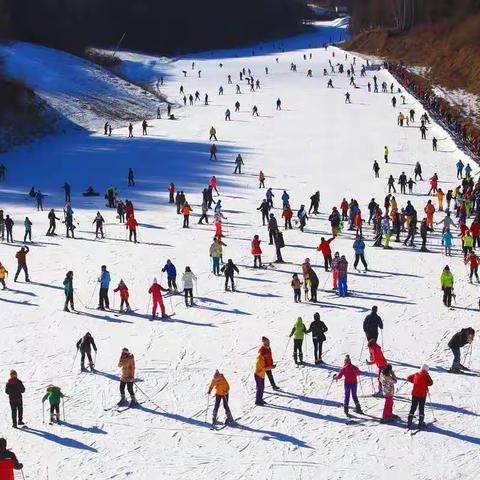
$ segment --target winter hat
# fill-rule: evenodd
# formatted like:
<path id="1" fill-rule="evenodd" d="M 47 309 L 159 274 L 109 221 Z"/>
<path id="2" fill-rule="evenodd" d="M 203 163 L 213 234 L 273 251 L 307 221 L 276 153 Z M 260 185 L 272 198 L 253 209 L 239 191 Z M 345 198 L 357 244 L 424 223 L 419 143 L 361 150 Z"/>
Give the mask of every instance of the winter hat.
<path id="1" fill-rule="evenodd" d="M 315 312 L 314 315 L 314 319 L 316 320 L 320 320 L 320 314 L 317 312 Z"/>
<path id="2" fill-rule="evenodd" d="M 373 306 L 372 308 L 372 312 L 375 312 L 376 313 L 378 309 L 378 307 L 377 306 Z"/>
<path id="3" fill-rule="evenodd" d="M 216 371 L 215 369 L 214 377 L 213 375 L 214 379 L 218 379 L 217 380 L 221 378 L 222 374 L 220 373 L 218 369 Z"/>
<path id="4" fill-rule="evenodd" d="M 264 336 L 262 336 L 262 340 L 261 338 L 262 343 L 268 343 L 270 342 L 268 338 Z"/>
<path id="5" fill-rule="evenodd" d="M 129 354 L 129 351 L 127 347 L 124 347 L 122 350 L 122 355 L 127 354 Z"/>
<path id="6" fill-rule="evenodd" d="M 387 364 L 382 370 L 382 374 L 387 375 L 389 375 L 390 374 L 392 370 L 392 366 L 389 364 Z"/>
<path id="7" fill-rule="evenodd" d="M 13 377 L 11 376 L 17 377 L 17 373 L 16 371 L 12 369 L 10 372 L 10 376 Z"/>
<path id="8" fill-rule="evenodd" d="M 153 283 L 156 284 L 157 283 L 157 279 L 155 276 L 153 279 Z"/>
<path id="9" fill-rule="evenodd" d="M 421 368 L 421 370 L 428 372 L 429 370 L 429 366 L 427 364 L 423 364 Z"/>
<path id="10" fill-rule="evenodd" d="M 309 258 L 305 258 L 305 263 L 310 263 L 310 259 Z"/>
<path id="11" fill-rule="evenodd" d="M 350 354 L 349 356 L 348 353 L 345 357 L 344 362 L 346 364 L 351 364 Z"/>

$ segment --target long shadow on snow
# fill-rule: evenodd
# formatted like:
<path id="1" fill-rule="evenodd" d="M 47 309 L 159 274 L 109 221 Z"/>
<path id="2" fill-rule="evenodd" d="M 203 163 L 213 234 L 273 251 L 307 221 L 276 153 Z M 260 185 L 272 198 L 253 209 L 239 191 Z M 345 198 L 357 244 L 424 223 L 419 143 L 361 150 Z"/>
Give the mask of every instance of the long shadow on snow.
<path id="1" fill-rule="evenodd" d="M 2 302 L 14 304 L 29 306 L 40 306 L 37 304 L 31 303 L 27 300 L 23 301 L 19 301 L 11 300 L 3 298 L 0 298 L 0 302 Z"/>
<path id="2" fill-rule="evenodd" d="M 89 317 L 113 323 L 125 323 L 132 324 L 133 322 L 125 320 L 122 320 L 118 318 L 114 318 L 107 315 L 103 315 L 90 313 L 86 311 L 81 311 L 80 314 Z"/>
<path id="3" fill-rule="evenodd" d="M 97 453 L 96 449 L 79 441 L 66 437 L 61 437 L 53 433 L 29 427 L 23 427 L 22 431 L 28 433 L 35 435 L 63 446 L 76 449 L 85 450 L 90 452 Z"/>
<path id="4" fill-rule="evenodd" d="M 115 374 L 111 374 L 111 373 L 98 370 L 95 369 L 95 375 L 97 375 L 105 377 L 113 381 L 118 382 L 120 381 L 120 376 Z M 135 377 L 135 383 L 140 383 L 144 381 L 143 379 Z"/>
<path id="5" fill-rule="evenodd" d="M 107 432 L 96 426 L 89 427 L 85 427 L 80 425 L 74 424 L 64 421 L 63 420 L 62 425 L 77 431 L 84 432 L 86 432 L 96 434 L 107 434 Z"/>
<path id="6" fill-rule="evenodd" d="M 20 294 L 29 296 L 34 297 L 38 296 L 33 292 L 26 291 L 13 289 L 10 288 L 6 291 L 16 294 Z M 33 282 L 28 282 L 31 283 L 35 283 Z"/>
<path id="7" fill-rule="evenodd" d="M 187 325 L 203 327 L 212 327 L 216 328 L 216 325 L 209 323 L 199 323 L 186 320 L 182 320 L 175 317 L 166 318 L 162 319 L 160 318 L 153 320 L 151 318 L 151 314 L 144 314 L 133 312 L 129 315 L 132 316 L 147 319 L 151 321 L 156 321 L 174 323 L 186 324 Z M 225 310 L 221 310 L 231 313 L 236 313 Z M 194 307 L 197 308 L 203 308 L 201 307 Z"/>
<path id="8" fill-rule="evenodd" d="M 52 285 L 44 283 L 34 281 L 30 281 L 30 284 L 44 287 L 49 288 L 60 290 L 64 290 L 64 288 L 56 285 Z"/>
<path id="9" fill-rule="evenodd" d="M 461 407 L 457 407 L 454 405 L 445 404 L 432 402 L 428 402 L 427 405 L 432 407 L 436 410 L 440 410 L 450 412 L 458 413 L 471 416 L 480 416 L 480 415 L 471 411 Z M 396 402 L 410 404 L 410 399 L 406 399 L 401 397 L 395 397 Z"/>

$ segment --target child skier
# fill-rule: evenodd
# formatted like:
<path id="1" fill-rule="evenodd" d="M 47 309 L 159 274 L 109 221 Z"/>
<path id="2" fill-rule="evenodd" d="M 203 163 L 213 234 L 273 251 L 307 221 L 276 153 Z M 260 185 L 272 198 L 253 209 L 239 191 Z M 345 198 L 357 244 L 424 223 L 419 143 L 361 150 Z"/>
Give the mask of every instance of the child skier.
<path id="1" fill-rule="evenodd" d="M 395 384 L 397 383 L 397 379 L 391 365 L 387 364 L 383 369 L 380 378 L 382 384 L 383 392 L 385 397 L 385 401 L 382 418 L 380 422 L 385 423 L 390 420 L 394 420 L 399 418 L 398 416 L 393 414 L 393 397 L 395 389 Z"/>
<path id="2" fill-rule="evenodd" d="M 60 402 L 64 395 L 61 391 L 60 387 L 57 387 L 53 385 L 48 385 L 46 393 L 42 399 L 42 403 L 48 400 L 50 404 L 50 424 L 56 423 L 60 425 Z"/>
<path id="3" fill-rule="evenodd" d="M 223 374 L 216 370 L 214 374 L 213 378 L 210 384 L 207 395 L 210 395 L 214 387 L 215 389 L 215 401 L 212 418 L 212 423 L 215 424 L 217 423 L 217 418 L 218 410 L 222 401 L 226 414 L 225 425 L 233 421 L 233 418 L 229 406 L 229 392 L 230 388 L 228 383 L 226 379 Z"/>
<path id="4" fill-rule="evenodd" d="M 266 366 L 264 357 L 258 352 L 256 359 L 255 366 L 255 372 L 254 376 L 256 387 L 256 394 L 255 405 L 260 406 L 264 406 L 265 402 L 263 398 L 265 384 Z"/>
<path id="5" fill-rule="evenodd" d="M 337 381 L 344 377 L 344 389 L 345 393 L 344 402 L 344 411 L 346 416 L 349 417 L 349 409 L 350 395 L 351 395 L 355 404 L 355 412 L 359 414 L 363 414 L 357 395 L 358 376 L 364 374 L 358 368 L 351 363 L 350 355 L 345 355 L 344 365 L 337 375 L 334 376 L 334 380 Z"/>
<path id="6" fill-rule="evenodd" d="M 272 351 L 270 345 L 270 341 L 267 337 L 263 336 L 261 340 L 262 344 L 258 352 L 259 355 L 263 357 L 265 371 L 273 390 L 277 390 L 281 389 L 276 385 L 273 375 L 272 371 L 276 366 L 273 361 Z"/>
<path id="7" fill-rule="evenodd" d="M 299 278 L 297 274 L 293 274 L 292 277 L 291 285 L 293 289 L 294 293 L 294 302 L 297 303 L 301 303 L 301 289 L 302 283 Z"/>
<path id="8" fill-rule="evenodd" d="M 119 312 L 123 312 L 123 306 L 126 305 L 126 312 L 130 312 L 131 308 L 128 300 L 129 298 L 129 293 L 128 288 L 122 279 L 121 279 L 116 289 L 114 289 L 114 292 L 119 292 L 121 300 Z"/>
<path id="9" fill-rule="evenodd" d="M 408 382 L 413 383 L 411 407 L 408 417 L 407 429 L 411 429 L 414 415 L 418 407 L 419 409 L 419 418 L 418 429 L 425 429 L 426 425 L 424 421 L 424 411 L 426 399 L 428 392 L 428 387 L 433 385 L 433 381 L 428 372 L 430 367 L 424 363 L 420 371 L 407 377 Z"/>

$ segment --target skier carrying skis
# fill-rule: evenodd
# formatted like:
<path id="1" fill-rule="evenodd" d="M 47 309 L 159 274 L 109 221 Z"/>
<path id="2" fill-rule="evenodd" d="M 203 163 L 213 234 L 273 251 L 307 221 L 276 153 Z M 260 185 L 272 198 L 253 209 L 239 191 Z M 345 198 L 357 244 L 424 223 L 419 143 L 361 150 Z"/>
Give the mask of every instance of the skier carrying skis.
<path id="1" fill-rule="evenodd" d="M 357 389 L 358 383 L 357 376 L 364 374 L 358 368 L 357 366 L 353 365 L 349 355 L 346 354 L 343 368 L 332 378 L 337 381 L 344 377 L 344 412 L 347 417 L 349 417 L 349 410 L 350 396 L 352 396 L 355 406 L 355 412 L 359 414 L 363 414 L 357 395 Z"/>
<path id="2" fill-rule="evenodd" d="M 18 462 L 16 455 L 11 451 L 7 449 L 7 442 L 4 438 L 0 438 L 0 478 L 7 480 L 14 480 L 14 470 L 23 470 L 23 464 Z"/>
<path id="3" fill-rule="evenodd" d="M 267 337 L 263 336 L 261 340 L 262 344 L 257 354 L 262 357 L 264 362 L 264 369 L 267 376 L 271 385 L 273 390 L 281 390 L 276 384 L 273 375 L 272 371 L 275 367 L 276 369 L 276 365 L 273 361 L 272 351 L 270 345 L 270 341 Z"/>
<path id="4" fill-rule="evenodd" d="M 94 339 L 90 333 L 91 332 L 86 332 L 86 334 L 81 338 L 79 340 L 76 344 L 76 348 L 80 351 L 81 355 L 81 372 L 86 372 L 87 370 L 85 367 L 85 356 L 87 356 L 89 363 L 90 370 L 93 372 L 94 370 L 94 363 L 91 354 L 91 348 L 93 347 L 94 351 L 97 352 L 97 348 Z"/>
<path id="5" fill-rule="evenodd" d="M 9 397 L 10 409 L 11 407 L 12 427 L 16 429 L 18 425 L 24 425 L 23 418 L 23 400 L 22 395 L 25 391 L 25 388 L 22 382 L 18 378 L 16 370 L 10 370 L 10 377 L 7 383 L 5 388 L 5 392 Z M 0 470 L 1 473 L 1 467 Z"/>
<path id="6" fill-rule="evenodd" d="M 163 300 L 161 292 L 169 292 L 169 290 L 164 288 L 157 282 L 157 278 L 154 276 L 153 282 L 148 291 L 148 293 L 152 295 L 152 321 L 156 315 L 157 308 L 159 305 L 161 312 L 161 318 L 167 317 Z"/>
<path id="7" fill-rule="evenodd" d="M 124 282 L 122 278 L 117 286 L 118 287 L 113 290 L 115 293 L 118 292 L 120 293 L 120 299 L 121 299 L 119 312 L 121 313 L 123 310 L 123 306 L 126 305 L 126 312 L 131 312 L 131 308 L 128 299 L 129 301 L 129 292 L 128 288 Z"/>
<path id="8" fill-rule="evenodd" d="M 233 418 L 229 406 L 229 392 L 230 388 L 228 383 L 226 379 L 223 374 L 216 370 L 214 374 L 208 390 L 207 395 L 210 395 L 213 389 L 215 388 L 215 402 L 212 417 L 212 423 L 215 425 L 217 422 L 217 416 L 221 401 L 223 405 L 226 415 L 225 425 L 233 421 Z"/>
<path id="9" fill-rule="evenodd" d="M 398 416 L 393 414 L 393 397 L 395 390 L 395 384 L 397 383 L 397 379 L 391 365 L 387 364 L 383 369 L 380 378 L 385 399 L 385 401 L 382 418 L 379 423 L 385 423 L 389 421 L 399 419 Z"/>
<path id="10" fill-rule="evenodd" d="M 380 378 L 382 371 L 387 364 L 387 362 L 383 354 L 382 349 L 377 343 L 375 339 L 371 338 L 368 342 L 368 347 L 370 354 L 371 359 L 366 361 L 367 365 L 373 365 L 375 364 L 378 369 L 378 391 L 372 395 L 375 397 L 383 397 L 382 384 Z"/>
<path id="11" fill-rule="evenodd" d="M 122 350 L 118 365 L 121 370 L 120 383 L 120 392 L 121 398 L 117 405 L 120 406 L 125 406 L 134 407 L 138 405 L 134 392 L 133 387 L 135 380 L 135 363 L 134 356 L 125 346 Z M 125 394 L 125 386 L 130 394 L 131 400 L 128 405 Z"/>
<path id="12" fill-rule="evenodd" d="M 239 271 L 239 270 L 237 266 L 233 263 L 232 259 L 228 259 L 227 264 L 223 265 L 221 269 L 222 272 L 224 272 L 225 278 L 225 291 L 229 291 L 228 284 L 230 279 L 231 287 L 231 292 L 235 291 L 234 281 L 234 277 L 235 271 L 238 275 Z"/>
<path id="13" fill-rule="evenodd" d="M 458 332 L 453 335 L 448 344 L 448 346 L 452 351 L 454 357 L 452 365 L 449 371 L 452 373 L 462 373 L 463 370 L 470 370 L 464 366 L 460 363 L 461 357 L 460 349 L 466 345 L 471 345 L 473 342 L 475 334 L 475 330 L 471 327 L 467 327 L 462 329 Z"/>
<path id="14" fill-rule="evenodd" d="M 293 337 L 294 344 L 293 347 L 294 351 L 293 355 L 294 361 L 296 365 L 303 364 L 303 355 L 302 346 L 304 337 L 307 332 L 306 328 L 301 317 L 298 317 L 290 333 L 289 337 Z"/>
<path id="15" fill-rule="evenodd" d="M 322 351 L 323 343 L 326 339 L 325 334 L 328 330 L 328 328 L 323 321 L 320 320 L 320 315 L 317 311 L 314 315 L 314 319 L 306 333 L 312 333 L 313 349 L 314 350 L 315 364 L 323 364 L 322 355 Z"/>
<path id="16" fill-rule="evenodd" d="M 193 283 L 197 281 L 197 277 L 194 275 L 189 266 L 185 266 L 185 271 L 182 276 L 183 290 L 184 288 L 185 303 L 186 307 L 190 307 L 194 305 L 193 298 L 193 287 L 194 287 Z M 188 301 L 188 297 L 190 297 L 190 306 Z"/>
<path id="17" fill-rule="evenodd" d="M 407 428 L 411 430 L 414 415 L 418 407 L 419 409 L 419 418 L 418 429 L 425 429 L 426 425 L 424 421 L 424 411 L 426 399 L 428 392 L 428 387 L 433 385 L 433 381 L 429 374 L 429 366 L 424 363 L 420 371 L 407 377 L 407 381 L 413 383 L 411 407 L 408 417 Z"/>
<path id="18" fill-rule="evenodd" d="M 56 423 L 60 425 L 60 403 L 64 396 L 59 387 L 50 384 L 47 388 L 46 393 L 42 399 L 42 405 L 48 399 L 50 406 L 50 424 Z"/>
<path id="19" fill-rule="evenodd" d="M 73 281 L 73 271 L 68 271 L 65 278 L 63 282 L 64 287 L 65 299 L 64 308 L 63 310 L 67 312 L 75 311 L 73 295 L 74 294 Z M 70 304 L 70 311 L 68 305 Z"/>
<path id="20" fill-rule="evenodd" d="M 448 265 L 446 265 L 441 275 L 440 280 L 441 284 L 441 288 L 443 292 L 443 304 L 450 308 L 451 306 L 451 302 L 454 282 L 454 278 L 452 274 Z"/>
<path id="21" fill-rule="evenodd" d="M 383 330 L 383 322 L 380 316 L 377 314 L 378 308 L 377 306 L 373 306 L 370 314 L 366 316 L 363 324 L 363 328 L 368 342 L 373 338 L 376 342 L 378 338 L 378 329 Z"/>
<path id="22" fill-rule="evenodd" d="M 111 279 L 110 274 L 107 270 L 106 265 L 101 265 L 101 274 L 97 281 L 100 283 L 99 296 L 99 304 L 97 309 L 102 311 L 110 308 L 109 304 L 108 291 Z"/>

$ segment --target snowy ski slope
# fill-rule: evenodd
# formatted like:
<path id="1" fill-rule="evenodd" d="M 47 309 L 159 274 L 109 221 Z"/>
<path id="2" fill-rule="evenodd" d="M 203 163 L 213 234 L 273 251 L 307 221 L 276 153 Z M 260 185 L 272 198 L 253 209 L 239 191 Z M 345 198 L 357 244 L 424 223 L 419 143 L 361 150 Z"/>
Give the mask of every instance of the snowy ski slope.
<path id="1" fill-rule="evenodd" d="M 327 89 L 322 72 L 329 62 L 344 61 L 344 52 L 336 48 L 322 49 L 320 45 L 345 27 L 334 22 L 319 25 L 316 32 L 272 44 L 229 52 L 211 52 L 162 61 L 143 55 L 128 54 L 132 73 L 141 76 L 146 67 L 168 72 L 164 92 L 170 101 L 181 104 L 180 85 L 189 93 L 209 94 L 211 104 L 175 109 L 176 121 L 150 119 L 149 136 L 142 139 L 140 125 L 135 125 L 135 139 L 128 139 L 126 128 L 114 130 L 112 137 L 73 133 L 17 149 L 1 159 L 9 169 L 6 182 L 0 184 L 0 206 L 15 219 L 15 245 L 0 244 L 0 260 L 10 272 L 9 290 L 0 292 L 1 323 L 0 352 L 4 380 L 14 367 L 28 389 L 24 397 L 26 429 L 12 430 L 7 395 L 1 401 L 2 434 L 24 464 L 25 477 L 33 480 L 146 479 L 387 479 L 446 480 L 479 478 L 479 378 L 447 374 L 452 359 L 445 343 L 454 332 L 478 322 L 477 285 L 469 285 L 457 240 L 449 263 L 456 280 L 457 306 L 453 312 L 442 306 L 439 277 L 447 261 L 442 254 L 438 229 L 431 237 L 428 255 L 392 242 L 393 251 L 371 248 L 372 229 L 365 228 L 370 273 L 349 272 L 349 286 L 354 295 L 340 299 L 331 293 L 331 275 L 324 272 L 315 248 L 330 231 L 327 219 L 333 205 L 339 206 L 342 198 L 357 198 L 364 214 L 372 196 L 383 205 L 388 174 L 413 176 L 414 162 L 421 161 L 425 179 L 437 172 L 444 191 L 455 186 L 455 163 L 464 156 L 439 126 L 431 125 L 427 136 L 440 138 L 439 152 L 432 153 L 430 141 L 421 141 L 418 128 L 397 127 L 397 113 L 414 107 L 419 118 L 422 106 L 407 94 L 407 105 L 392 109 L 390 94 L 368 94 L 366 86 L 372 75 L 356 79 L 360 89 L 349 88 L 346 75 L 333 75 L 334 89 Z M 326 399 L 332 373 L 341 366 L 346 352 L 364 370 L 362 321 L 374 304 L 385 322 L 384 349 L 399 379 L 394 411 L 406 420 L 411 388 L 402 381 L 426 361 L 430 366 L 434 384 L 430 391 L 437 422 L 413 437 L 400 424 L 382 425 L 368 419 L 346 426 L 342 410 L 343 384 L 333 385 Z M 318 189 L 321 193 L 321 215 L 308 221 L 305 233 L 296 230 L 285 232 L 284 264 L 269 270 L 251 270 L 250 241 L 255 233 L 261 235 L 264 261 L 274 260 L 275 253 L 256 210 L 264 194 L 256 179 L 261 168 L 267 176 L 266 185 L 275 189 L 274 213 L 280 221 L 281 194 L 285 188 L 296 211 Z M 232 258 L 240 268 L 237 293 L 223 292 L 223 279 L 211 275 L 208 253 L 214 226 L 197 226 L 202 191 L 213 173 L 217 176 L 227 222 L 225 258 Z M 154 275 L 166 283 L 160 271 L 168 257 L 181 273 L 187 264 L 198 277 L 197 307 L 186 310 L 180 296 L 166 301 L 167 311 L 176 313 L 170 320 L 149 322 L 147 291 Z M 329 329 L 324 347 L 325 367 L 314 367 L 311 338 L 305 344 L 307 366 L 297 370 L 286 342 L 294 321 L 300 314 L 308 326 L 317 310 Z M 32 185 L 46 193 L 45 207 L 62 211 L 64 181 L 71 182 L 78 240 L 65 239 L 62 225 L 59 237 L 46 237 L 47 211 L 38 213 L 26 193 Z M 237 425 L 213 433 L 205 422 L 206 390 L 216 367 L 223 371 L 231 386 L 230 403 Z M 124 226 L 117 223 L 115 211 L 106 209 L 102 196 L 87 200 L 79 194 L 89 185 L 102 192 L 112 183 L 136 205 L 140 245 L 128 243 Z M 83 307 L 96 307 L 95 283 L 103 263 L 109 267 L 113 288 L 122 277 L 129 288 L 134 314 L 117 316 Z M 135 354 L 138 385 L 154 402 L 137 392 L 142 407 L 120 413 L 106 409 L 119 401 L 117 358 L 125 345 Z M 282 392 L 274 395 L 266 380 L 266 408 L 254 407 L 253 365 L 262 334 L 270 338 L 277 367 L 274 373 Z M 308 256 L 320 278 L 319 304 L 294 304 L 289 280 Z M 49 383 L 58 384 L 69 397 L 65 403 L 66 423 L 61 426 L 42 425 L 41 398 Z M 14 283 L 15 255 L 23 235 L 23 218 L 32 219 L 34 240 L 28 260 L 32 284 Z M 88 330 L 98 343 L 97 374 L 80 374 L 78 357 L 73 367 L 75 342 Z M 181 228 L 181 219 L 168 203 L 167 187 L 171 180 L 185 192 L 194 212 L 189 231 Z M 73 269 L 79 315 L 64 313 L 62 280 Z M 372 416 L 380 417 L 384 402 L 371 397 L 372 384 L 366 375 L 359 391 L 363 408 Z M 261 81 L 261 89 L 252 94 L 241 81 L 242 95 L 235 95 L 238 72 L 245 66 Z M 352 232 L 346 232 L 334 242 L 334 249 L 346 255 L 353 268 Z M 428 181 L 418 182 L 410 199 L 420 213 L 427 201 Z M 94 240 L 92 220 L 99 209 L 107 221 L 105 240 Z M 209 128 L 217 128 L 218 162 L 209 162 Z M 234 157 L 240 152 L 245 160 L 245 174 L 232 176 Z M 134 167 L 137 187 L 126 187 L 127 167 Z M 373 179 L 372 164 L 376 157 L 381 165 L 380 179 Z M 77 98 L 73 87 L 65 107 L 66 116 Z M 390 147 L 390 164 L 383 164 L 383 145 Z M 225 108 L 232 110 L 232 122 L 223 121 Z M 352 105 L 343 103 L 346 90 L 352 93 Z M 282 112 L 274 111 L 277 97 L 282 99 Z M 259 118 L 251 117 L 252 105 L 258 105 Z M 381 70 L 378 82 L 393 80 Z M 236 99 L 241 103 L 241 113 L 233 113 Z M 53 79 L 48 91 L 55 93 L 58 84 Z M 474 344 L 472 364 L 475 368 L 478 357 Z M 224 85 L 225 96 L 217 96 L 218 86 Z M 226 74 L 232 74 L 234 85 L 227 85 Z M 291 61 L 297 64 L 298 72 L 290 72 Z M 313 69 L 313 78 L 306 78 L 307 68 Z M 433 420 L 429 403 L 426 421 Z M 398 194 L 402 207 L 408 198 Z M 311 51 L 313 60 L 303 60 Z"/>

